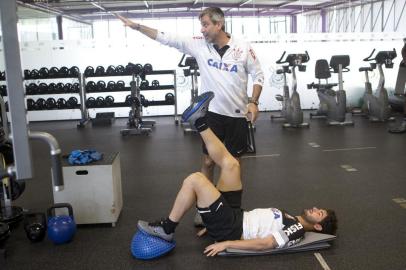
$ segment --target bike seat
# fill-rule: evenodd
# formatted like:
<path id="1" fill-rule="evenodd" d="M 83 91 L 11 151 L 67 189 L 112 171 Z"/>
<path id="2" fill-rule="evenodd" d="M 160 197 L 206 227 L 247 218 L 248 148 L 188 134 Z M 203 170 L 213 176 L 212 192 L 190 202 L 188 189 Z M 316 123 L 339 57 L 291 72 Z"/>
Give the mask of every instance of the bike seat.
<path id="1" fill-rule="evenodd" d="M 315 70 L 315 77 L 318 79 L 327 79 L 331 77 L 331 72 L 330 74 L 329 66 L 327 60 L 323 59 L 320 59 L 316 61 Z"/>
<path id="2" fill-rule="evenodd" d="M 339 67 L 339 65 L 341 65 L 343 69 L 349 66 L 350 62 L 350 58 L 349 55 L 333 55 L 331 58 L 330 62 L 330 66 L 333 70 L 334 73 L 338 73 Z"/>
<path id="3" fill-rule="evenodd" d="M 370 67 L 360 67 L 359 70 L 361 72 L 366 71 L 370 71 L 374 70 Z"/>

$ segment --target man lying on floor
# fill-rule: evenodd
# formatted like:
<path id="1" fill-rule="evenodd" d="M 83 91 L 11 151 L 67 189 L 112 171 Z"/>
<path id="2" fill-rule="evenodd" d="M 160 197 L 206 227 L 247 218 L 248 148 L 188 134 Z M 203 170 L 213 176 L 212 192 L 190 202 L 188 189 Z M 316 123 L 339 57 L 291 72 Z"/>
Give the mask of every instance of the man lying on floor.
<path id="1" fill-rule="evenodd" d="M 228 248 L 248 250 L 262 250 L 289 246 L 299 242 L 303 237 L 306 231 L 314 231 L 329 234 L 334 234 L 337 227 L 337 220 L 334 211 L 316 208 L 305 209 L 301 215 L 294 216 L 275 208 L 257 209 L 250 211 L 241 210 L 242 186 L 239 163 L 228 151 L 207 125 L 205 115 L 210 101 L 215 95 L 211 92 L 206 92 L 198 97 L 194 103 L 183 113 L 182 119 L 195 125 L 201 136 L 208 150 L 210 156 L 221 169 L 220 178 L 216 187 L 200 172 L 193 173 L 186 178 L 177 196 L 168 218 L 155 222 L 138 221 L 139 228 L 148 233 L 169 241 L 173 240 L 175 229 L 178 224 L 187 211 L 195 205 L 199 211 L 208 233 L 216 242 L 205 249 L 206 256 L 213 256 Z"/>

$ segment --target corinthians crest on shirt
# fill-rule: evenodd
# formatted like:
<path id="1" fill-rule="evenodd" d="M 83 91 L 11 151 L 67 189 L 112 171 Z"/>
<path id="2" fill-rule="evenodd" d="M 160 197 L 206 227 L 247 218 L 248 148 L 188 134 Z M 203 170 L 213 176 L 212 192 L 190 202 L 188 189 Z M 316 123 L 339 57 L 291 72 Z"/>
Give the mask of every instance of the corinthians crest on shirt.
<path id="1" fill-rule="evenodd" d="M 232 58 L 235 60 L 239 60 L 239 59 L 241 56 L 243 52 L 240 48 L 236 47 L 233 50 L 232 54 Z"/>

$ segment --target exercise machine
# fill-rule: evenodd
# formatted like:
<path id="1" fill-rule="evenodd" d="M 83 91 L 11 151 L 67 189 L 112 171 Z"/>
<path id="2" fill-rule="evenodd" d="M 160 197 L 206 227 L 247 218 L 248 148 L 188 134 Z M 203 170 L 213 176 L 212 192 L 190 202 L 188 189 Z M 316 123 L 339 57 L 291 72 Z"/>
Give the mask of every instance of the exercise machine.
<path id="1" fill-rule="evenodd" d="M 313 82 L 306 87 L 309 89 L 315 88 L 317 92 L 319 97 L 319 107 L 315 113 L 310 113 L 310 118 L 326 118 L 328 111 L 328 106 L 326 102 L 323 101 L 326 99 L 320 98 L 320 95 L 326 95 L 335 96 L 335 92 L 331 89 L 339 84 L 335 83 L 329 83 L 328 80 L 331 76 L 330 67 L 326 59 L 320 59 L 316 61 L 315 70 L 315 78 L 318 79 L 318 83 Z M 322 81 L 324 78 L 325 82 L 323 84 Z"/>
<path id="2" fill-rule="evenodd" d="M 131 92 L 130 96 L 127 100 L 131 107 L 130 108 L 129 115 L 127 123 L 127 128 L 121 130 L 120 132 L 122 136 L 131 135 L 148 135 L 152 131 L 151 127 L 155 125 L 155 121 L 144 121 L 142 118 L 142 104 L 140 92 L 140 86 L 142 78 L 141 78 L 140 74 L 133 74 L 131 83 L 130 81 L 130 86 Z"/>
<path id="3" fill-rule="evenodd" d="M 183 54 L 183 55 L 179 63 L 178 62 L 178 67 L 179 67 L 183 68 L 183 72 L 185 77 L 191 77 L 191 81 L 192 85 L 191 90 L 191 104 L 195 100 L 198 95 L 198 76 L 200 76 L 199 67 L 195 58 L 190 56 L 186 57 L 186 54 Z M 181 123 L 184 129 L 184 133 L 197 133 L 197 131 L 194 127 L 189 125 L 189 123 Z"/>
<path id="4" fill-rule="evenodd" d="M 389 96 L 389 103 L 392 109 L 392 110 L 399 111 L 403 113 L 403 119 L 396 124 L 389 127 L 388 131 L 391 133 L 406 133 L 406 93 L 405 89 L 406 75 L 406 66 L 403 62 L 399 66 L 398 76 L 396 83 L 395 92 L 393 96 Z"/>
<path id="5" fill-rule="evenodd" d="M 380 51 L 373 57 L 376 50 L 374 48 L 369 56 L 363 59 L 364 61 L 368 62 L 375 61 L 370 63 L 370 67 L 362 67 L 358 70 L 365 73 L 365 91 L 363 99 L 364 104 L 363 111 L 370 121 L 375 122 L 383 122 L 395 119 L 390 117 L 390 110 L 388 94 L 387 90 L 385 88 L 385 78 L 382 65 L 383 66 L 384 64 L 386 68 L 393 68 L 393 59 L 397 56 L 395 48 L 393 51 Z M 368 74 L 367 73 L 377 68 L 379 72 L 379 81 L 378 86 L 374 94 L 371 85 Z"/>
<path id="6" fill-rule="evenodd" d="M 303 122 L 303 112 L 301 108 L 299 92 L 298 94 L 297 90 L 296 67 L 301 72 L 306 71 L 306 66 L 302 65 L 310 60 L 308 52 L 306 50 L 305 54 L 288 54 L 284 60 L 283 59 L 287 51 L 284 51 L 280 59 L 275 62 L 278 64 L 283 64 L 287 63 L 287 65 L 283 65 L 281 70 L 280 68 L 275 72 L 278 74 L 283 74 L 284 83 L 283 88 L 283 95 L 279 94 L 275 96 L 276 100 L 280 101 L 282 104 L 281 114 L 277 116 L 271 114 L 271 120 L 281 118 L 284 122 L 282 126 L 286 128 L 291 127 L 297 128 L 302 127 L 309 127 L 309 124 Z M 290 95 L 289 87 L 287 83 L 286 73 L 292 73 L 292 94 Z"/>
<path id="7" fill-rule="evenodd" d="M 406 90 L 405 86 L 406 84 L 406 67 L 405 63 L 402 62 L 399 66 L 397 78 L 395 88 L 393 95 L 389 95 L 389 104 L 391 108 L 393 111 L 402 112 L 406 115 L 406 98 L 405 100 Z"/>
<path id="8" fill-rule="evenodd" d="M 349 70 L 350 59 L 349 55 L 335 55 L 331 57 L 329 64 L 326 59 L 321 59 L 316 62 L 315 71 L 316 76 L 319 80 L 318 84 L 313 83 L 308 85 L 308 89 L 315 88 L 320 100 L 319 112 L 314 115 L 319 116 L 325 116 L 328 125 L 337 125 L 339 126 L 354 125 L 353 121 L 346 121 L 346 93 L 343 86 L 343 72 L 348 72 Z M 338 83 L 329 83 L 321 84 L 321 79 L 327 79 L 331 77 L 331 71 L 338 74 Z M 333 90 L 332 88 L 337 85 L 339 86 L 338 90 Z"/>

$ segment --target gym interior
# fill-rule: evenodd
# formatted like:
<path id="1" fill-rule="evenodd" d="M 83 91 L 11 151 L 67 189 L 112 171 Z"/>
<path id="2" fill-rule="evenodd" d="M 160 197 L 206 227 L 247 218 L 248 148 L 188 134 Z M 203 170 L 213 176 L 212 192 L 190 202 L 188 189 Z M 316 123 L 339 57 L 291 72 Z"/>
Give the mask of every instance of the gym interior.
<path id="1" fill-rule="evenodd" d="M 50 0 L 1 0 L 0 56 L 1 158 L 0 269 L 249 269 L 406 269 L 406 180 L 404 171 L 406 142 L 405 93 L 406 71 L 406 2 L 401 0 L 237 0 L 227 1 L 205 0 L 172 1 Z M 159 43 L 124 25 L 114 14 L 120 14 L 133 21 L 166 32 L 202 37 L 199 13 L 207 7 L 219 7 L 224 11 L 226 33 L 249 40 L 264 74 L 264 82 L 258 106 L 260 113 L 256 122 L 249 125 L 248 150 L 240 159 L 243 187 L 242 208 L 247 209 L 275 207 L 299 216 L 305 208 L 317 206 L 334 209 L 338 219 L 337 237 L 325 244 L 278 253 L 236 254 L 208 257 L 202 252 L 214 241 L 207 235 L 198 238 L 194 224 L 195 210 L 189 211 L 178 225 L 172 247 L 157 258 L 138 258 L 134 252 L 135 237 L 144 235 L 137 227 L 138 220 L 152 221 L 167 216 L 184 179 L 190 174 L 202 170 L 202 143 L 199 134 L 181 119 L 182 113 L 202 91 L 199 66 L 193 57 Z M 253 81 L 249 79 L 246 92 L 251 97 Z M 214 180 L 220 176 L 216 169 Z"/>

